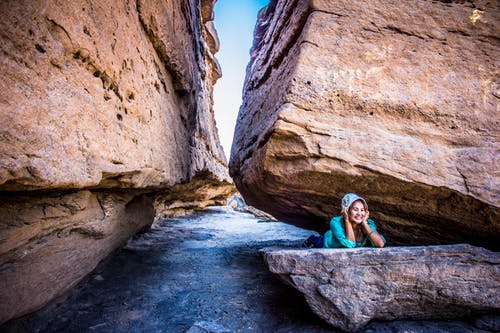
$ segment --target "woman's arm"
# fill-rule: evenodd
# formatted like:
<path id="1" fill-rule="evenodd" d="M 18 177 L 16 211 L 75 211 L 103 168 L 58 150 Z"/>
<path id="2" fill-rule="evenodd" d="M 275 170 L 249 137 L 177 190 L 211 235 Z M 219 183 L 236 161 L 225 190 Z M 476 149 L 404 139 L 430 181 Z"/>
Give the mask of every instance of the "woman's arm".
<path id="1" fill-rule="evenodd" d="M 382 236 L 378 233 L 374 227 L 373 228 L 368 224 L 369 212 L 367 211 L 364 221 L 362 222 L 362 226 L 365 233 L 370 239 L 375 247 L 382 248 L 385 246 L 385 241 Z"/>
<path id="2" fill-rule="evenodd" d="M 341 216 L 337 216 L 332 218 L 330 222 L 330 230 L 325 233 L 324 238 L 324 248 L 339 248 L 343 247 L 348 248 L 352 248 L 356 247 L 356 242 L 349 240 L 346 236 L 345 229 L 344 229 Z"/>
<path id="3" fill-rule="evenodd" d="M 346 238 L 353 242 L 355 242 L 355 236 L 354 231 L 351 224 L 349 220 L 348 214 L 344 207 L 342 207 L 342 209 L 341 213 L 343 217 L 344 221 L 344 223 Z"/>

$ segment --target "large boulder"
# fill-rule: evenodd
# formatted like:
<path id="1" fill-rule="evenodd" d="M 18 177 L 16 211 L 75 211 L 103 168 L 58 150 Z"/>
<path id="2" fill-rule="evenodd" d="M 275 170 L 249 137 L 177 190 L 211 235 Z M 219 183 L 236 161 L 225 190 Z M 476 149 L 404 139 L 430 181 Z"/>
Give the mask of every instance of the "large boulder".
<path id="1" fill-rule="evenodd" d="M 291 1 L 273 1 L 260 13 L 246 78 L 243 101 L 238 117 L 229 166 L 237 187 L 249 204 L 266 211 L 286 222 L 320 231 L 328 227 L 328 219 L 339 212 L 340 199 L 346 192 L 355 192 L 365 197 L 375 218 L 391 244 L 435 244 L 467 242 L 498 249 L 500 235 L 500 216 L 498 118 L 500 91 L 498 76 L 500 53 L 500 3 L 489 1 L 347 1 Z"/>
<path id="2" fill-rule="evenodd" d="M 498 314 L 500 310 L 500 254 L 468 245 L 467 244 L 420 247 L 390 247 L 382 249 L 368 248 L 346 249 L 318 249 L 306 250 L 302 249 L 266 248 L 261 251 L 265 262 L 272 273 L 276 274 L 285 282 L 303 293 L 311 309 L 324 320 L 336 327 L 348 331 L 354 331 L 364 326 L 372 319 L 382 320 L 455 318 L 478 315 L 484 320 L 484 313 Z M 493 321 L 498 319 L 493 316 Z"/>
<path id="3" fill-rule="evenodd" d="M 212 106 L 212 86 L 220 76 L 220 70 L 213 54 L 217 52 L 218 41 L 212 22 L 214 1 L 85 1 L 9 1 L 0 1 L 0 78 L 0 323 L 39 308 L 72 287 L 94 268 L 98 262 L 125 242 L 133 234 L 151 224 L 155 215 L 178 214 L 185 210 L 216 203 L 225 204 L 226 198 L 234 191 L 216 129 Z"/>

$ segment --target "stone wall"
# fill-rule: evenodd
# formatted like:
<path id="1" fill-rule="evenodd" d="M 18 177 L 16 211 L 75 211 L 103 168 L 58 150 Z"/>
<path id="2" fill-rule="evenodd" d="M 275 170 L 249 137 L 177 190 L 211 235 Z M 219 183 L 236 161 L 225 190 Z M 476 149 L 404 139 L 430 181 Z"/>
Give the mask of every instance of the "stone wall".
<path id="1" fill-rule="evenodd" d="M 212 87 L 221 74 L 214 55 L 219 46 L 213 23 L 213 0 L 194 1 L 42 1 L 1 1 L 0 6 L 0 74 L 0 323 L 39 308 L 72 287 L 94 268 L 97 263 L 122 244 L 133 234 L 151 224 L 154 216 L 178 213 L 179 202 L 189 202 L 185 207 L 191 208 L 219 202 L 233 191 L 214 121 L 212 106 Z"/>
<path id="2" fill-rule="evenodd" d="M 247 70 L 243 104 L 240 109 L 231 154 L 230 171 L 238 188 L 248 203 L 285 221 L 311 229 L 326 230 L 330 216 L 339 214 L 341 197 L 348 192 L 355 192 L 367 199 L 371 213 L 390 244 L 436 244 L 466 242 L 497 249 L 500 236 L 500 215 L 498 121 L 500 90 L 498 75 L 500 52 L 500 7 L 498 2 L 478 1 L 339 1 L 274 0 L 259 14 L 251 60 Z"/>

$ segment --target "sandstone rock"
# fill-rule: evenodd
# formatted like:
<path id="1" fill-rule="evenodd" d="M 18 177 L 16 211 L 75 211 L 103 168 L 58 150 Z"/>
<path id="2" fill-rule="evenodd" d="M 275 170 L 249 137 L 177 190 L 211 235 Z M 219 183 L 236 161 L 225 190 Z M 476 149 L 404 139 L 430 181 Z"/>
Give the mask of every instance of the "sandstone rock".
<path id="1" fill-rule="evenodd" d="M 242 212 L 249 213 L 253 215 L 258 218 L 263 219 L 260 221 L 271 221 L 275 222 L 278 220 L 271 215 L 252 206 L 246 204 L 243 197 L 238 192 L 231 197 L 227 201 L 227 205 L 231 208 L 236 211 Z"/>
<path id="2" fill-rule="evenodd" d="M 2 13 L 2 76 L 0 96 L 1 105 L 0 190 L 58 189 L 91 187 L 164 188 L 192 178 L 196 173 L 205 169 L 225 179 L 225 158 L 218 140 L 212 109 L 212 81 L 219 75 L 212 65 L 211 54 L 204 46 L 202 38 L 205 28 L 197 15 L 197 2 L 174 1 L 159 3 L 138 1 L 137 7 L 121 3 L 74 1 L 70 3 L 44 2 L 38 5 L 25 1 L 3 1 L 0 9 Z"/>
<path id="3" fill-rule="evenodd" d="M 454 245 L 421 247 L 390 247 L 382 249 L 365 248 L 349 249 L 319 249 L 307 250 L 275 248 L 266 248 L 261 251 L 266 265 L 285 282 L 302 292 L 313 311 L 329 323 L 343 330 L 351 331 L 364 327 L 371 319 L 392 320 L 405 318 L 418 319 L 454 318 L 486 312 L 498 313 L 500 309 L 500 257 L 498 253 L 465 244 Z"/>
<path id="4" fill-rule="evenodd" d="M 500 6 L 498 2 L 478 1 L 469 2 L 453 1 L 315 1 L 298 0 L 294 1 L 273 1 L 260 13 L 251 60 L 247 70 L 243 101 L 237 121 L 230 162 L 230 172 L 248 204 L 268 212 L 286 222 L 320 231 L 328 227 L 327 221 L 339 212 L 340 199 L 346 192 L 356 192 L 366 198 L 373 216 L 391 244 L 419 245 L 467 242 L 498 249 L 500 235 L 500 198 L 498 170 L 500 152 L 498 143 Z"/>
<path id="5" fill-rule="evenodd" d="M 96 267 L 98 263 L 119 246 L 124 245 L 129 237 L 152 223 L 154 216 L 153 202 L 147 196 L 124 192 L 118 193 L 102 191 L 79 191 L 74 193 L 60 193 L 48 194 L 43 197 L 17 196 L 11 197 L 2 194 L 0 208 L 1 224 L 0 244 L 0 322 L 34 311 L 71 288 Z"/>
<path id="6" fill-rule="evenodd" d="M 209 206 L 226 206 L 227 198 L 237 191 L 233 182 L 222 181 L 209 173 L 204 174 L 198 174 L 188 182 L 175 185 L 167 191 L 162 191 L 155 195 L 155 209 L 157 217 L 170 217 L 181 216 L 194 211 L 201 210 Z"/>
<path id="7" fill-rule="evenodd" d="M 1 1 L 0 69 L 0 323 L 41 307 L 73 286 L 104 258 L 139 230 L 151 224 L 155 214 L 173 214 L 197 206 L 223 202 L 235 190 L 227 173 L 226 160 L 219 142 L 212 110 L 212 86 L 220 76 L 220 69 L 213 55 L 217 51 L 218 41 L 212 25 L 214 0 L 153 2 L 140 0 L 132 3 L 119 1 L 23 1 Z"/>

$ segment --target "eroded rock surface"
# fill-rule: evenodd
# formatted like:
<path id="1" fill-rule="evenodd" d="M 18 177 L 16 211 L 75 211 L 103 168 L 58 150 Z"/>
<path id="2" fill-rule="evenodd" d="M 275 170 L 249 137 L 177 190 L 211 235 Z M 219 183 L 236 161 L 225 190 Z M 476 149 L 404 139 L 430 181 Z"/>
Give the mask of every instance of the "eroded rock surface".
<path id="1" fill-rule="evenodd" d="M 79 191 L 71 194 L 48 194 L 43 197 L 16 196 L 11 198 L 3 194 L 0 212 L 2 219 L 0 250 L 1 255 L 0 286 L 0 317 L 2 321 L 37 309 L 73 286 L 95 268 L 98 263 L 119 246 L 124 244 L 130 236 L 150 225 L 154 217 L 153 201 L 149 198 L 129 193 Z"/>
<path id="2" fill-rule="evenodd" d="M 212 83 L 220 76 L 212 53 L 202 36 L 207 33 L 195 2 L 172 1 L 160 4 L 141 0 L 134 4 L 78 1 L 69 3 L 13 1 L 4 1 L 0 9 L 5 18 L 2 22 L 2 130 L 0 190 L 52 189 L 92 187 L 116 187 L 139 188 L 164 187 L 188 180 L 203 168 L 219 174 L 224 170 L 225 159 L 218 141 L 211 106 Z"/>
<path id="3" fill-rule="evenodd" d="M 339 213 L 340 198 L 347 192 L 355 192 L 367 198 L 373 216 L 391 244 L 419 245 L 468 242 L 497 249 L 500 236 L 500 205 L 498 169 L 500 155 L 498 113 L 499 109 L 500 7 L 498 2 L 486 1 L 363 1 L 336 1 L 276 0 L 260 13 L 251 60 L 247 70 L 243 104 L 239 113 L 230 161 L 230 171 L 239 190 L 249 204 L 266 211 L 284 221 L 316 230 L 324 230 L 330 217 Z"/>
<path id="4" fill-rule="evenodd" d="M 1 1 L 0 6 L 0 73 L 0 323 L 38 308 L 70 288 L 93 269 L 95 265 L 139 230 L 150 225 L 155 215 L 171 215 L 208 204 L 223 203 L 233 190 L 213 118 L 212 87 L 221 74 L 214 55 L 218 47 L 218 40 L 212 25 L 214 0 L 153 2 L 93 1 L 74 1 Z"/>
<path id="5" fill-rule="evenodd" d="M 302 292 L 312 310 L 322 318 L 336 327 L 348 331 L 353 331 L 365 326 L 371 319 L 390 320 L 409 318 L 416 319 L 456 318 L 489 312 L 498 314 L 500 307 L 500 254 L 465 244 L 454 245 L 419 247 L 395 247 L 380 249 L 365 248 L 351 249 L 321 249 L 307 250 L 275 248 L 266 248 L 261 251 L 266 265 L 285 282 Z"/>

